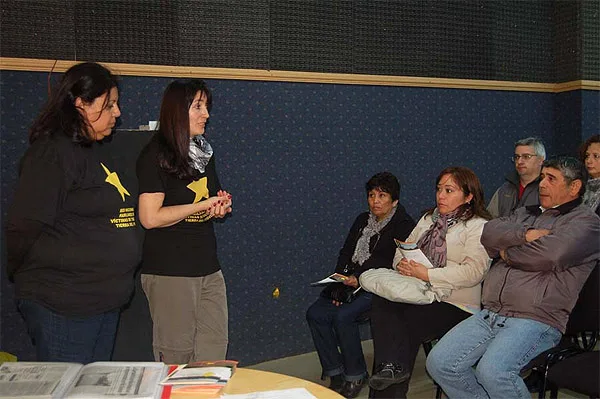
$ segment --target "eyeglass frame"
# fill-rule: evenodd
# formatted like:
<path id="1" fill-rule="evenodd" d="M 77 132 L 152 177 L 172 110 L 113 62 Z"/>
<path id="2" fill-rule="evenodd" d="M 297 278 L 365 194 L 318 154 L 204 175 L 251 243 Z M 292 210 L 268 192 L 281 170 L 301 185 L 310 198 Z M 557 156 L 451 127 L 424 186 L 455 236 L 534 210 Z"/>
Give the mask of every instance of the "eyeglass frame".
<path id="1" fill-rule="evenodd" d="M 522 158 L 526 161 L 528 161 L 532 159 L 534 157 L 539 156 L 536 154 L 524 154 L 518 155 L 520 154 L 514 154 L 511 158 L 512 162 L 516 162 L 520 159 Z"/>

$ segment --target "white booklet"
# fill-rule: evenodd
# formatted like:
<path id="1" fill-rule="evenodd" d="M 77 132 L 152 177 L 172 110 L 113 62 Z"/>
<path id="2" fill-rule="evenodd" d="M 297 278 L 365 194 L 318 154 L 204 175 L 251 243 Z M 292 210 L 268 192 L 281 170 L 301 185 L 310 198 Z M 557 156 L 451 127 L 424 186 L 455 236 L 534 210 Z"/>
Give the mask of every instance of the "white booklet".
<path id="1" fill-rule="evenodd" d="M 342 274 L 336 273 L 334 273 L 329 276 L 321 280 L 311 283 L 312 286 L 321 285 L 337 282 L 342 282 L 347 279 L 349 277 Z"/>
<path id="2" fill-rule="evenodd" d="M 76 363 L 42 362 L 5 362 L 0 365 L 0 397 L 6 397 L 22 399 L 51 399 L 62 398 L 73 399 L 117 397 L 121 398 L 152 399 L 160 399 L 162 388 L 159 383 L 167 373 L 168 368 L 164 363 L 156 362 L 97 362 L 84 365 Z"/>
<path id="3" fill-rule="evenodd" d="M 412 243 L 400 241 L 401 240 L 394 239 L 398 249 L 407 260 L 413 260 L 424 265 L 427 268 L 435 268 L 430 261 L 421 250 L 416 243 Z"/>
<path id="4" fill-rule="evenodd" d="M 215 361 L 202 361 L 181 365 L 174 369 L 160 384 L 165 385 L 212 385 L 217 384 L 224 385 L 228 382 L 235 372 L 237 367 L 238 362 L 233 360 L 219 360 Z"/>

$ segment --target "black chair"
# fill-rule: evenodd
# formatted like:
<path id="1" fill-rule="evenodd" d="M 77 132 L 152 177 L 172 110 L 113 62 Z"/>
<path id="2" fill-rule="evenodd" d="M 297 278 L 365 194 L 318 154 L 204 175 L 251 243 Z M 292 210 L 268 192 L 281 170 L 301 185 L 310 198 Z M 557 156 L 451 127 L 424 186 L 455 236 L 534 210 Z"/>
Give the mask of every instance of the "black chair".
<path id="1" fill-rule="evenodd" d="M 551 398 L 557 398 L 558 389 L 564 388 L 579 393 L 587 395 L 591 398 L 599 398 L 600 394 L 600 382 L 598 377 L 600 374 L 600 352 L 594 351 L 573 350 L 569 353 L 563 353 L 563 359 L 552 365 L 548 371 L 547 380 L 552 387 L 551 392 Z"/>
<path id="2" fill-rule="evenodd" d="M 575 306 L 569 318 L 565 333 L 561 341 L 557 346 L 542 353 L 530 361 L 521 371 L 521 375 L 529 374 L 537 378 L 535 389 L 539 394 L 540 399 L 545 398 L 545 392 L 550 388 L 551 394 L 556 390 L 554 386 L 548 384 L 547 376 L 551 366 L 573 353 L 579 353 L 592 351 L 597 343 L 599 331 L 600 300 L 599 291 L 600 282 L 599 265 L 597 264 L 588 278 L 581 291 Z"/>

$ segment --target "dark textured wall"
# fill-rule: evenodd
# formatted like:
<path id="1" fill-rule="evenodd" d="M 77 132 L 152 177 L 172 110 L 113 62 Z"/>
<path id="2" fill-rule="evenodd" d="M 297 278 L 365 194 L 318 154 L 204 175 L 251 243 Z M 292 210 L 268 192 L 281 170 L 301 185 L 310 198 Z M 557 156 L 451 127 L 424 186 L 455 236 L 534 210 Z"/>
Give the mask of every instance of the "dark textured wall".
<path id="1" fill-rule="evenodd" d="M 366 208 L 363 184 L 376 172 L 390 170 L 402 179 L 401 201 L 415 218 L 434 203 L 434 179 L 442 168 L 454 164 L 470 166 L 482 180 L 488 198 L 502 181 L 503 174 L 512 168 L 512 144 L 516 139 L 535 134 L 547 140 L 549 154 L 565 152 L 564 144 L 579 143 L 582 138 L 568 130 L 558 134 L 556 124 L 557 101 L 569 104 L 576 96 L 585 118 L 572 113 L 560 126 L 580 125 L 579 134 L 599 131 L 598 92 L 576 92 L 562 94 L 492 91 L 210 80 L 215 100 L 206 136 L 214 146 L 222 185 L 234 195 L 234 215 L 224 223 L 218 225 L 219 252 L 227 282 L 230 312 L 230 356 L 246 364 L 314 350 L 303 314 L 320 290 L 309 286 L 309 282 L 325 276 L 333 269 L 338 252 L 355 216 Z M 14 188 L 18 160 L 26 148 L 27 129 L 46 98 L 48 77 L 43 73 L 0 71 L 0 116 L 2 212 L 4 216 Z M 171 79 L 123 77 L 120 96 L 122 112 L 119 128 L 134 128 L 157 118 L 161 93 Z M 14 309 L 11 285 L 2 277 L 2 349 L 17 354 L 24 360 L 33 355 L 23 325 Z M 126 328 L 142 337 L 137 341 L 129 335 L 120 346 L 148 344 L 148 320 L 136 310 L 127 316 Z M 272 292 L 276 286 L 282 291 L 279 299 L 273 299 Z"/>
<path id="2" fill-rule="evenodd" d="M 600 2 L 596 1 L 585 1 L 582 5 L 582 10 L 580 16 L 582 37 L 581 42 L 581 59 L 582 71 L 581 78 L 591 80 L 600 80 Z"/>
<path id="3" fill-rule="evenodd" d="M 599 79 L 599 2 L 592 0 L 512 0 L 508 1 L 456 0 L 349 1 L 245 0 L 112 1 L 96 0 L 3 0 L 1 4 L 1 57 L 15 57 L 190 66 L 435 77 L 541 82 L 558 82 L 579 79 Z"/>

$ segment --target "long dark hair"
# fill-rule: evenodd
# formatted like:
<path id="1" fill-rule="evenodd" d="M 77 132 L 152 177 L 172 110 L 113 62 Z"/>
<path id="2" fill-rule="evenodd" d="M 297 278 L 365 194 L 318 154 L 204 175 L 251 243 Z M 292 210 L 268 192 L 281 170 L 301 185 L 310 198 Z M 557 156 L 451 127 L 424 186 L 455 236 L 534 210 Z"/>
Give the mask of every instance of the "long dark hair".
<path id="1" fill-rule="evenodd" d="M 491 215 L 486 209 L 484 200 L 483 189 L 479 180 L 475 173 L 471 169 L 460 166 L 453 166 L 446 168 L 440 172 L 436 180 L 436 188 L 440 181 L 444 175 L 450 174 L 455 182 L 461 189 L 465 196 L 472 194 L 473 196 L 470 202 L 459 206 L 459 211 L 457 217 L 466 221 L 475 216 L 478 216 L 487 220 L 493 219 Z M 433 214 L 435 207 L 426 211 L 426 214 Z"/>
<path id="2" fill-rule="evenodd" d="M 110 92 L 112 88 L 118 87 L 117 78 L 105 67 L 97 63 L 88 62 L 75 65 L 66 71 L 59 84 L 52 92 L 48 101 L 39 115 L 34 122 L 29 133 L 30 144 L 39 138 L 56 134 L 60 132 L 71 138 L 73 142 L 88 145 L 95 141 L 93 134 L 89 130 L 88 124 L 84 116 L 80 113 L 75 104 L 75 99 L 80 98 L 85 103 L 91 103 L 97 98 Z M 107 105 L 109 100 L 108 95 L 103 110 Z"/>
<path id="3" fill-rule="evenodd" d="M 190 165 L 189 151 L 190 135 L 189 110 L 196 95 L 200 91 L 206 99 L 209 108 L 213 97 L 204 81 L 197 79 L 190 80 L 177 80 L 170 83 L 164 91 L 160 111 L 160 122 L 158 135 L 160 146 L 158 157 L 159 166 L 164 170 L 180 179 L 197 178 L 200 173 Z"/>

